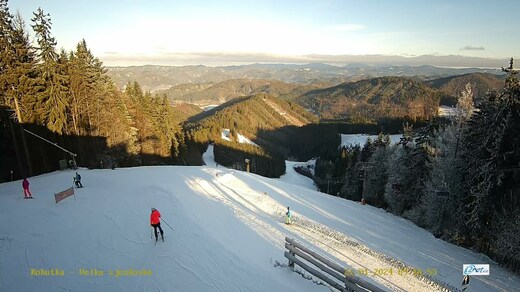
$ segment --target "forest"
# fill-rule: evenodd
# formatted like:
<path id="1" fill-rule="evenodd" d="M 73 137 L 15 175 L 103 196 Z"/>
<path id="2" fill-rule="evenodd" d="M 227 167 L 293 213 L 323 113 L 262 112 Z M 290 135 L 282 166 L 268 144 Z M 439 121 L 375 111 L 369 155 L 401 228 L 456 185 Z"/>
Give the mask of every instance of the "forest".
<path id="1" fill-rule="evenodd" d="M 51 31 L 52 24 L 50 16 L 40 8 L 35 12 L 30 25 L 36 37 L 36 47 L 31 43 L 25 22 L 19 14 L 13 15 L 9 12 L 7 1 L 3 0 L 0 3 L 0 24 L 1 28 L 0 45 L 3 49 L 0 53 L 0 89 L 2 112 L 2 140 L 9 142 L 4 147 L 18 143 L 25 145 L 5 150 L 14 155 L 2 155 L 3 159 L 9 160 L 9 157 L 31 157 L 25 160 L 25 166 L 17 165 L 14 172 L 16 178 L 48 171 L 49 167 L 42 168 L 32 167 L 32 161 L 41 159 L 32 148 L 45 147 L 43 141 L 26 141 L 27 133 L 19 133 L 29 129 L 49 140 L 58 142 L 61 146 L 77 154 L 77 164 L 92 167 L 116 165 L 121 166 L 180 163 L 180 157 L 184 152 L 184 137 L 173 109 L 165 96 L 154 95 L 141 89 L 137 82 L 127 84 L 124 91 L 119 90 L 108 76 L 101 61 L 92 55 L 84 39 L 78 42 L 75 51 L 56 50 L 56 42 Z M 68 154 L 64 153 L 61 158 L 69 160 Z M 11 133 L 9 125 L 17 129 Z"/>
<path id="2" fill-rule="evenodd" d="M 425 126 L 413 128 L 410 124 L 404 123 L 402 140 L 395 145 L 390 145 L 389 136 L 381 134 L 373 141 L 369 139 L 363 146 L 343 147 L 333 153 L 322 155 L 317 159 L 314 180 L 321 190 L 330 194 L 373 205 L 408 219 L 418 225 L 431 231 L 435 236 L 489 255 L 493 259 L 516 272 L 520 271 L 520 171 L 520 84 L 511 59 L 509 68 L 502 68 L 508 74 L 502 91 L 488 93 L 487 99 L 475 105 L 470 83 L 458 98 L 456 115 L 446 120 L 433 118 Z"/>

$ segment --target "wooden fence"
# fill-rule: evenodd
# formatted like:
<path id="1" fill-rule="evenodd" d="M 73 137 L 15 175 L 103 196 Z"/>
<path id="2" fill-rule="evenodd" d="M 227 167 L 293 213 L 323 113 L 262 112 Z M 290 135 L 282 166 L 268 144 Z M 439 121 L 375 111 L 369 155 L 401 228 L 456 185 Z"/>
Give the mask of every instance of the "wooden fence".
<path id="1" fill-rule="evenodd" d="M 346 271 L 348 270 L 327 259 L 297 242 L 292 238 L 286 237 L 285 240 L 285 247 L 289 250 L 284 252 L 284 256 L 289 260 L 289 265 L 292 269 L 295 263 L 311 274 L 319 278 L 333 287 L 340 291 L 346 291 L 365 292 L 367 291 L 382 292 L 386 291 L 354 275 L 349 275 Z M 320 269 L 318 270 L 310 266 L 309 263 Z"/>

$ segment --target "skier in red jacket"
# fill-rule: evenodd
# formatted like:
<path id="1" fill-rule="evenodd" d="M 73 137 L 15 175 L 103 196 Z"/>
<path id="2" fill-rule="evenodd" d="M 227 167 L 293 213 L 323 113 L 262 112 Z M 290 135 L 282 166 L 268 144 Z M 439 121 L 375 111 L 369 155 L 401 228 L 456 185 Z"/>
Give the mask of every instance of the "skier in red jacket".
<path id="1" fill-rule="evenodd" d="M 29 185 L 30 185 L 28 180 L 25 177 L 22 183 L 22 184 L 24 191 L 24 198 L 27 199 L 32 198 L 32 195 L 29 189 Z"/>
<path id="2" fill-rule="evenodd" d="M 158 238 L 157 228 L 159 228 L 162 240 L 164 241 L 163 233 L 164 235 L 164 233 L 160 225 L 160 219 L 161 215 L 159 211 L 154 208 L 151 209 L 150 221 L 151 225 L 154 229 L 154 231 L 155 237 L 157 242 Z"/>

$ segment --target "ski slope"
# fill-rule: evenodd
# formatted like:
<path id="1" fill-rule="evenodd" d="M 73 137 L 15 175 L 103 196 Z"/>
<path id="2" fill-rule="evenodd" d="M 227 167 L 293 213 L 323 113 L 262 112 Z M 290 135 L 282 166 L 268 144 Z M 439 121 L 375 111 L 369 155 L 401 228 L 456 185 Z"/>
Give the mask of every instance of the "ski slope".
<path id="1" fill-rule="evenodd" d="M 319 193 L 313 189 L 312 181 L 296 174 L 288 167 L 288 173 L 280 179 L 270 179 L 244 172 L 207 166 L 199 167 L 163 166 L 130 168 L 111 170 L 80 170 L 84 188 L 75 190 L 77 195 L 55 204 L 53 194 L 71 186 L 73 171 L 56 172 L 29 178 L 34 200 L 22 200 L 21 180 L 0 185 L 0 291 L 330 291 L 327 287 L 304 278 L 286 267 L 287 261 L 283 256 L 285 236 L 290 236 L 346 267 L 371 269 L 396 268 L 398 263 L 421 269 L 438 269 L 434 278 L 460 288 L 463 263 L 490 263 L 491 276 L 472 277 L 471 291 L 514 291 L 520 287 L 520 278 L 498 267 L 486 257 L 441 241 L 407 221 L 375 208 Z M 435 291 L 436 287 L 413 275 L 376 276 L 370 275 L 367 280 L 389 290 L 398 291 Z M 157 208 L 174 231 L 163 223 L 165 242 L 153 243 L 149 219 L 151 206 Z M 286 206 L 290 206 L 294 216 L 294 223 L 291 227 L 283 223 Z M 41 269 L 62 271 L 64 275 L 54 276 L 34 275 Z M 204 158 L 207 165 L 214 165 L 210 148 Z"/>

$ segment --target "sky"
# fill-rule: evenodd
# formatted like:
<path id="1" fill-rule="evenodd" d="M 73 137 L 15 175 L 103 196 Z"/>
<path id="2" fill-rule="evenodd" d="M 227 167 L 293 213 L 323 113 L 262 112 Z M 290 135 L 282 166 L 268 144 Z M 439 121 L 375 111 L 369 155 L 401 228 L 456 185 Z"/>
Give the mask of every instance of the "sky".
<path id="1" fill-rule="evenodd" d="M 496 1 L 419 1 L 407 0 L 385 1 L 316 0 L 282 1 L 267 0 L 257 1 L 240 0 L 202 1 L 131 0 L 91 1 L 33 0 L 9 0 L 9 8 L 13 14 L 18 10 L 29 26 L 32 13 L 39 7 L 51 15 L 52 23 L 52 32 L 59 46 L 71 51 L 81 39 L 85 39 L 92 52 L 107 65 L 140 65 L 145 64 L 168 65 L 226 65 L 250 63 L 305 63 L 320 62 L 332 64 L 345 64 L 357 61 L 351 56 L 365 56 L 363 62 L 381 62 L 381 58 L 370 58 L 366 61 L 366 56 L 394 56 L 391 62 L 397 63 L 423 56 L 432 57 L 426 60 L 435 66 L 435 58 L 443 56 L 460 56 L 466 63 L 453 61 L 453 67 L 464 66 L 468 63 L 478 66 L 507 66 L 507 60 L 512 57 L 519 57 L 520 39 L 516 36 L 520 28 L 519 14 L 520 2 L 512 0 Z"/>

